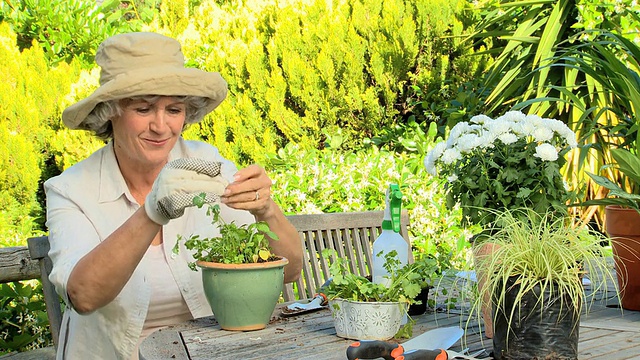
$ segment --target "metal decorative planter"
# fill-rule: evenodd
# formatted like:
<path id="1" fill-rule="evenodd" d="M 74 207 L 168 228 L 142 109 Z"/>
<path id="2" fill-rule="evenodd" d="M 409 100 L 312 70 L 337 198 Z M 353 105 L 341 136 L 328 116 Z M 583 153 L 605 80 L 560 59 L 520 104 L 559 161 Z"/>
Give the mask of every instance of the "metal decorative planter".
<path id="1" fill-rule="evenodd" d="M 334 299 L 329 301 L 329 308 L 331 309 L 337 336 L 345 338 L 361 340 L 389 340 L 396 334 L 399 329 L 406 310 L 403 303 L 395 302 L 363 302 L 340 299 Z"/>

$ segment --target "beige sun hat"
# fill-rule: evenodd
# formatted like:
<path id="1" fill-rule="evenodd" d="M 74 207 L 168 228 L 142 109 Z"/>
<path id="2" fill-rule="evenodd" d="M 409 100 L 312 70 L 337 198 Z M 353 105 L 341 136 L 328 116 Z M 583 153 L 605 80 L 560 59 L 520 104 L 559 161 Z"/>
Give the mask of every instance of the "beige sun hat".
<path id="1" fill-rule="evenodd" d="M 100 87 L 89 96 L 65 109 L 62 115 L 62 119 L 65 125 L 72 129 L 78 129 L 87 116 L 100 102 L 144 95 L 187 96 L 198 96 L 208 99 L 205 114 L 211 112 L 225 99 L 227 92 L 227 83 L 219 73 L 184 67 L 184 59 L 180 43 L 175 39 L 159 34 L 147 32 L 136 32 L 116 35 L 108 38 L 100 44 L 95 57 L 96 62 L 101 68 Z"/>

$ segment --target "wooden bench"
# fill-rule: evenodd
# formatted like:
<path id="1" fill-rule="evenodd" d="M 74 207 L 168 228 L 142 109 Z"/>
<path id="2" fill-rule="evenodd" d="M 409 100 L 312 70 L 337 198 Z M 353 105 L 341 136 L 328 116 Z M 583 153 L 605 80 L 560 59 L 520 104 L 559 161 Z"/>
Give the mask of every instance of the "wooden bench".
<path id="1" fill-rule="evenodd" d="M 48 276 L 52 266 L 50 258 L 48 257 L 49 245 L 47 236 L 28 238 L 28 246 L 0 248 L 0 283 L 38 279 L 42 282 L 42 287 L 45 300 L 46 310 L 54 343 L 54 347 L 49 347 L 21 353 L 13 353 L 2 356 L 0 358 L 4 360 L 55 359 L 55 349 L 58 344 L 58 335 L 61 324 L 62 316 L 59 297 L 55 291 L 53 284 L 49 281 Z"/>

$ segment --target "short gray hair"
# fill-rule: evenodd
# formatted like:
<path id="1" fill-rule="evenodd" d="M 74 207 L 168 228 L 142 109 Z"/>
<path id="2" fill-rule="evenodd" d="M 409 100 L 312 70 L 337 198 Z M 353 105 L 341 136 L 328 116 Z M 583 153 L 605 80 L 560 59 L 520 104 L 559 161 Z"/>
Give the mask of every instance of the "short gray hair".
<path id="1" fill-rule="evenodd" d="M 79 128 L 93 132 L 100 139 L 107 141 L 113 139 L 113 129 L 111 119 L 122 115 L 123 110 L 119 103 L 123 100 L 132 101 L 142 100 L 152 104 L 156 103 L 162 96 L 158 95 L 148 95 L 144 96 L 137 96 L 132 98 L 111 100 L 99 103 L 91 112 L 82 123 Z M 184 128 L 202 118 L 206 115 L 207 98 L 195 96 L 172 96 L 175 100 L 183 102 L 186 106 L 186 115 Z"/>

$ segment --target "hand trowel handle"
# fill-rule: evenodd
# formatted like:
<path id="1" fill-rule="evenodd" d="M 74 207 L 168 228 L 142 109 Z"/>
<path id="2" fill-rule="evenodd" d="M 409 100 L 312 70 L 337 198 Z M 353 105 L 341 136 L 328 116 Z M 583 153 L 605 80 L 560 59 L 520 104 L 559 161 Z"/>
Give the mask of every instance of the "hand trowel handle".
<path id="1" fill-rule="evenodd" d="M 347 360 L 366 359 L 376 359 L 381 357 L 387 360 L 394 360 L 404 352 L 404 348 L 398 344 L 384 341 L 374 340 L 361 340 L 351 344 L 346 350 Z"/>

